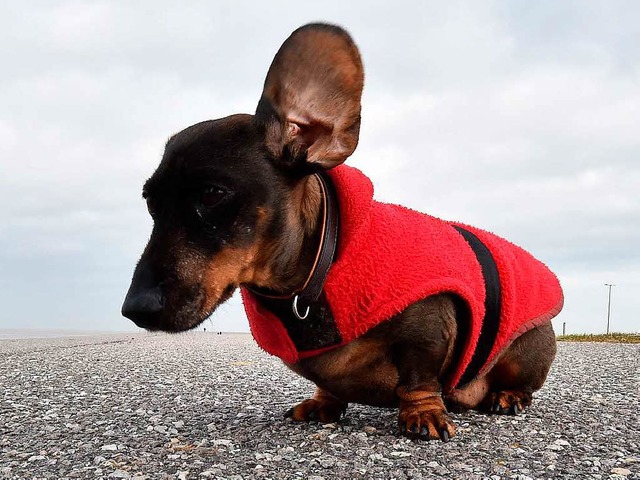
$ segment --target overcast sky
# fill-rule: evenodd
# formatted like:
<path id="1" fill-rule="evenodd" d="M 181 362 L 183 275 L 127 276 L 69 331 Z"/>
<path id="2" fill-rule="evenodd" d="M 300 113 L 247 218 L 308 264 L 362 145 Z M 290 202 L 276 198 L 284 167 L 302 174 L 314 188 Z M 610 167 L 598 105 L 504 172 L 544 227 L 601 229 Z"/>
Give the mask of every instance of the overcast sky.
<path id="1" fill-rule="evenodd" d="M 348 29 L 361 49 L 366 73 L 360 146 L 348 161 L 373 179 L 377 198 L 491 230 L 528 249 L 557 272 L 565 291 L 565 309 L 554 322 L 557 332 L 566 321 L 568 332 L 603 332 L 606 324 L 607 282 L 613 283 L 612 330 L 640 331 L 640 3 L 633 1 L 391 2 L 385 1 L 339 2 L 165 2 L 156 0 L 143 2 L 40 1 L 1 2 L 0 22 L 0 328 L 55 328 L 125 330 L 136 328 L 118 313 L 136 262 L 150 233 L 151 223 L 140 195 L 142 184 L 158 163 L 168 136 L 198 121 L 254 110 L 268 66 L 283 40 L 300 24 L 321 20 L 339 24 Z M 213 329 L 238 331 L 249 329 L 238 298 L 233 299 L 204 324 Z"/>

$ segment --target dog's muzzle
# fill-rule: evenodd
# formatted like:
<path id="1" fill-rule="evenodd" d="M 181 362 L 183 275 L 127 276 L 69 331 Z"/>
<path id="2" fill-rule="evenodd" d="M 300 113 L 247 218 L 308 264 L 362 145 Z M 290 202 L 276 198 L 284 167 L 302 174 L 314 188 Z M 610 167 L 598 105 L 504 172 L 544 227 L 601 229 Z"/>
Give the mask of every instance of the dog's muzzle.
<path id="1" fill-rule="evenodd" d="M 131 320 L 139 327 L 149 329 L 157 329 L 159 324 L 159 320 L 165 305 L 165 298 L 163 294 L 161 286 L 155 281 L 148 268 L 139 265 L 134 273 L 131 285 L 124 301 L 121 311 L 122 315 Z"/>

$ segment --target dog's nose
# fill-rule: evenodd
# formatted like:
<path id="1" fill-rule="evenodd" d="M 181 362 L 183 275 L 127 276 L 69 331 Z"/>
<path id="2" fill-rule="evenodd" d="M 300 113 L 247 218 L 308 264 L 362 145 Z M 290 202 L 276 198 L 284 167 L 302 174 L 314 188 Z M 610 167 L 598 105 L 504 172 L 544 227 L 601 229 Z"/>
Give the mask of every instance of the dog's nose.
<path id="1" fill-rule="evenodd" d="M 126 297 L 121 310 L 122 315 L 130 319 L 139 327 L 149 329 L 153 329 L 157 327 L 158 319 L 164 307 L 164 297 L 160 287 L 149 288 L 141 290 L 134 290 L 133 285 Z"/>

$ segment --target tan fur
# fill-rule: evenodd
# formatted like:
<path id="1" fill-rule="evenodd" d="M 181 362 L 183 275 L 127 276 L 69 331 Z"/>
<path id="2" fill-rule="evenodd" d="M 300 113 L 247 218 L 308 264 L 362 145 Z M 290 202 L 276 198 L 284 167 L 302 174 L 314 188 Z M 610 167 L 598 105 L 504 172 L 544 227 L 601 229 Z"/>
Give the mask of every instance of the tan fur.
<path id="1" fill-rule="evenodd" d="M 310 176 L 302 183 L 300 188 L 296 192 L 296 197 L 292 198 L 291 207 L 300 216 L 303 229 L 306 235 L 311 236 L 317 230 L 320 217 L 320 212 L 322 204 L 322 194 L 319 182 L 315 176 Z"/>
<path id="2" fill-rule="evenodd" d="M 237 286 L 241 283 L 247 283 L 252 281 L 256 276 L 255 260 L 257 253 L 257 244 L 245 249 L 228 249 L 224 250 L 207 262 L 204 272 L 203 284 L 207 294 L 206 300 L 203 306 L 203 310 L 207 312 L 212 310 L 214 306 L 218 303 L 225 289 L 230 285 Z"/>

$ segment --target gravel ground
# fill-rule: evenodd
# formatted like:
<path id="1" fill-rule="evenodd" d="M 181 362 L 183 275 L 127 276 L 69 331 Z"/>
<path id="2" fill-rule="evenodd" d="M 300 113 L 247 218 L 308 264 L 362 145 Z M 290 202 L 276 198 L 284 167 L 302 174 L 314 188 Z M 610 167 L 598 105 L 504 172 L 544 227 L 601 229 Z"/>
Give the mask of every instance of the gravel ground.
<path id="1" fill-rule="evenodd" d="M 639 419 L 640 345 L 562 343 L 549 380 L 528 411 L 516 417 L 488 416 L 472 413 L 454 415 L 459 434 L 449 442 L 413 442 L 395 435 L 396 411 L 352 405 L 340 425 L 297 424 L 281 417 L 286 409 L 312 392 L 312 386 L 257 348 L 249 335 L 193 333 L 175 336 L 143 334 L 40 340 L 0 340 L 0 478 L 258 479 L 317 479 L 354 478 L 413 479 L 445 477 L 458 479 L 545 478 L 640 478 L 640 423 Z"/>

